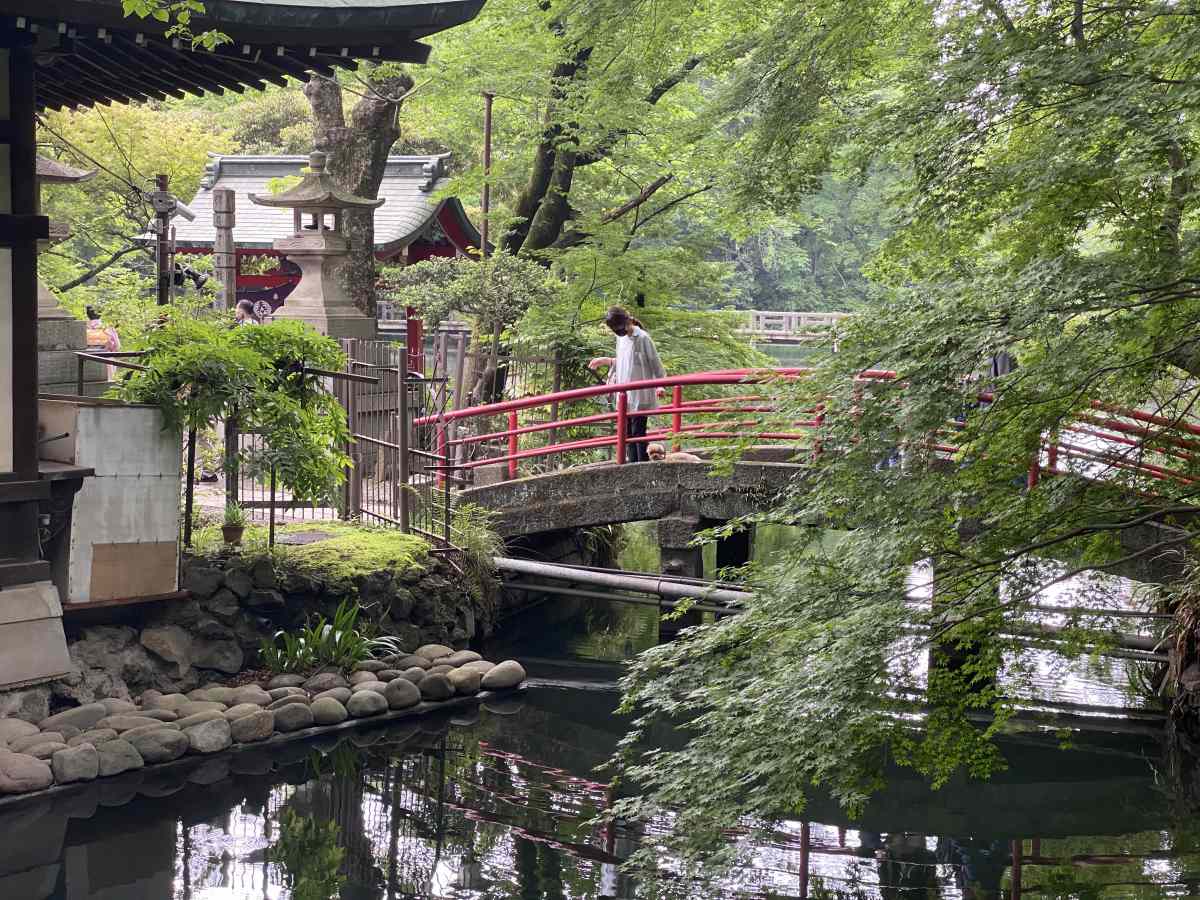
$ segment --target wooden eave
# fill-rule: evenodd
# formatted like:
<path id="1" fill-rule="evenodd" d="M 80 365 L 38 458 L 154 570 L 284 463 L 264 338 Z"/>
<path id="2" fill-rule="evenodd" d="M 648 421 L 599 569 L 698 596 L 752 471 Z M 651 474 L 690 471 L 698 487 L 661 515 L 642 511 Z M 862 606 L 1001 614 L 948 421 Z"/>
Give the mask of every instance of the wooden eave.
<path id="1" fill-rule="evenodd" d="M 209 0 L 205 18 L 192 22 L 196 34 L 214 28 L 232 39 L 213 50 L 192 47 L 188 40 L 165 37 L 165 23 L 123 16 L 120 2 L 101 0 L 0 0 L 0 30 L 25 35 L 36 54 L 37 109 L 58 109 L 143 100 L 163 100 L 186 95 L 263 88 L 269 83 L 284 85 L 291 78 L 306 80 L 313 72 L 329 77 L 339 69 L 355 69 L 359 59 L 404 62 L 426 62 L 430 48 L 415 39 L 473 19 L 484 0 L 433 0 L 425 4 L 391 3 L 386 0 L 360 0 L 358 7 L 316 4 L 294 0 L 276 4 L 259 0 Z M 331 37 L 346 43 L 329 44 Z"/>

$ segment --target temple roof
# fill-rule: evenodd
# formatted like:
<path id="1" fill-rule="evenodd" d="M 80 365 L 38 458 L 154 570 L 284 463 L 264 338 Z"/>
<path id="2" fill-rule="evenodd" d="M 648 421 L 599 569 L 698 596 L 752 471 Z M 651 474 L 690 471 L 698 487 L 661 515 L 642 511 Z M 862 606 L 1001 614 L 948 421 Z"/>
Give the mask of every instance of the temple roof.
<path id="1" fill-rule="evenodd" d="M 315 151 L 309 155 L 307 169 L 300 183 L 277 194 L 266 194 L 248 193 L 248 197 L 253 204 L 266 207 L 308 210 L 324 209 L 335 210 L 360 209 L 375 209 L 386 202 L 386 197 L 374 199 L 354 195 L 340 189 L 327 170 L 325 152 Z"/>
<path id="2" fill-rule="evenodd" d="M 270 181 L 300 174 L 309 157 L 297 156 L 213 156 L 195 198 L 188 205 L 196 216 L 194 222 L 175 218 L 176 246 L 182 250 L 210 250 L 216 237 L 213 222 L 213 188 L 228 188 L 235 192 L 235 215 L 234 242 L 239 249 L 270 250 L 275 239 L 289 237 L 295 232 L 290 208 L 278 208 L 278 201 L 287 194 L 270 196 Z M 437 230 L 439 214 L 452 213 L 466 231 L 466 243 L 478 247 L 480 238 L 455 198 L 439 199 L 434 195 L 448 183 L 444 170 L 449 154 L 429 156 L 389 156 L 378 194 L 383 203 L 375 212 L 375 237 L 377 253 L 392 253 Z M 250 194 L 271 200 L 271 205 L 254 205 Z"/>
<path id="3" fill-rule="evenodd" d="M 79 169 L 58 161 L 38 155 L 36 159 L 36 174 L 39 181 L 43 183 L 75 183 L 89 180 L 97 174 L 98 170 L 94 169 L 88 170 Z"/>
<path id="4" fill-rule="evenodd" d="M 136 100 L 164 100 L 169 97 L 266 87 L 267 82 L 285 86 L 290 78 L 308 79 L 312 72 L 331 77 L 338 68 L 354 69 L 357 59 L 425 63 L 431 49 L 419 40 L 474 19 L 486 0 L 206 0 L 203 15 L 194 14 L 189 26 L 196 35 L 214 29 L 230 39 L 211 50 L 193 46 L 187 36 L 166 37 L 170 23 L 125 14 L 121 0 L 0 0 L 0 21 L 5 29 L 29 34 L 37 63 L 36 107 L 57 109 Z"/>

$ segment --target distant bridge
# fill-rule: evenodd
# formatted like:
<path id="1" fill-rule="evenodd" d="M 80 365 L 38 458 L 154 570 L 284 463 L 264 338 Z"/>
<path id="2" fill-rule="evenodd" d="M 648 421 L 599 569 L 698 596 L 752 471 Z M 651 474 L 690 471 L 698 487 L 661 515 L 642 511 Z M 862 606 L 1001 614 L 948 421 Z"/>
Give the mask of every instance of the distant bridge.
<path id="1" fill-rule="evenodd" d="M 828 339 L 837 326 L 852 315 L 845 312 L 781 312 L 752 310 L 746 313 L 746 322 L 736 333 L 756 343 L 804 343 Z"/>

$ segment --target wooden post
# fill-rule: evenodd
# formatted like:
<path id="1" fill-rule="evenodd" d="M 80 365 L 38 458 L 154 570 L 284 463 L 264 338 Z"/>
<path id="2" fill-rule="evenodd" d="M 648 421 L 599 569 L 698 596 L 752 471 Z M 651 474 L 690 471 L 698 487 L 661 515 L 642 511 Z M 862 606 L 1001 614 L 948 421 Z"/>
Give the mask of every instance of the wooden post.
<path id="1" fill-rule="evenodd" d="M 197 433 L 195 428 L 190 428 L 187 434 L 187 463 L 184 518 L 184 529 L 183 534 L 185 547 L 190 548 L 192 540 L 192 518 L 194 498 L 195 465 L 196 451 L 196 441 Z"/>
<path id="2" fill-rule="evenodd" d="M 485 259 L 489 254 L 490 184 L 492 157 L 493 111 L 494 95 L 490 92 L 484 92 L 485 105 L 484 118 L 484 146 L 483 155 L 484 181 L 482 194 L 481 253 Z"/>
<path id="3" fill-rule="evenodd" d="M 164 209 L 156 214 L 157 233 L 156 237 L 157 305 L 165 305 L 169 304 L 174 274 L 170 270 L 170 248 L 169 241 L 170 213 Z M 156 190 L 163 194 L 167 193 L 169 184 L 168 175 L 158 173 L 155 177 Z"/>
<path id="4" fill-rule="evenodd" d="M 1011 841 L 1011 900 L 1020 900 L 1022 888 L 1022 868 L 1023 838 Z"/>
<path id="5" fill-rule="evenodd" d="M 236 286 L 237 262 L 233 233 L 236 222 L 236 195 L 233 190 L 226 188 L 215 188 L 213 192 L 213 217 L 215 230 L 214 251 L 214 266 L 217 282 L 217 298 L 216 305 L 218 309 L 232 310 L 237 304 Z"/>

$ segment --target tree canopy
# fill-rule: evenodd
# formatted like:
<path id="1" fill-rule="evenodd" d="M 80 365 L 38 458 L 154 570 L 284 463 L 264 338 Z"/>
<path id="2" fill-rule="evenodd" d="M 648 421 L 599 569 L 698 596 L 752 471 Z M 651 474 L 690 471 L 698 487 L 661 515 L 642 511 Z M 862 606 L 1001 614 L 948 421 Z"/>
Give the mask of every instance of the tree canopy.
<path id="1" fill-rule="evenodd" d="M 667 854 L 697 878 L 713 877 L 740 858 L 720 832 L 731 820 L 763 826 L 801 811 L 808 785 L 819 780 L 853 807 L 876 789 L 884 758 L 899 758 L 941 782 L 957 771 L 984 776 L 1005 765 L 991 740 L 1030 683 L 1021 652 L 1032 607 L 1078 572 L 1071 588 L 1103 601 L 1114 590 L 1104 577 L 1156 561 L 1161 583 L 1149 598 L 1170 608 L 1196 603 L 1193 570 L 1164 563 L 1196 540 L 1195 456 L 1156 426 L 1108 444 L 1089 463 L 1065 461 L 1067 472 L 1026 484 L 1043 442 L 1068 433 L 1088 448 L 1088 438 L 1068 429 L 1114 405 L 1189 423 L 1197 399 L 1195 124 L 1200 15 L 1188 4 L 939 0 L 931 3 L 807 3 L 773 8 L 753 48 L 726 84 L 729 108 L 752 108 L 758 121 L 736 146 L 779 173 L 769 185 L 744 181 L 744 197 L 789 206 L 831 165 L 888 166 L 903 174 L 889 203 L 896 225 L 867 268 L 879 293 L 812 377 L 776 386 L 788 421 L 822 410 L 821 453 L 767 519 L 846 532 L 833 549 L 818 541 L 751 574 L 756 596 L 746 614 L 690 633 L 641 657 L 627 683 L 627 706 L 640 715 L 622 769 L 643 791 L 620 810 L 635 816 L 670 809 L 674 827 L 641 851 L 647 865 Z M 692 738 L 682 751 L 655 746 L 650 725 L 663 720 L 686 723 Z M 1070 656 L 1096 640 L 1093 632 L 1071 631 L 1055 648 Z M 1183 477 L 1153 477 L 1144 463 L 1169 467 Z M 881 368 L 896 376 L 856 381 L 858 373 Z"/>

